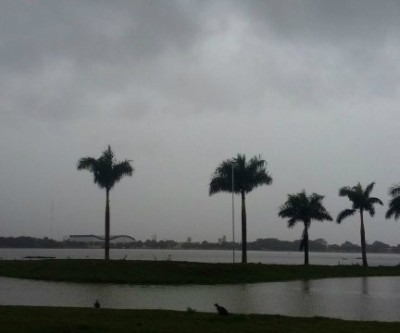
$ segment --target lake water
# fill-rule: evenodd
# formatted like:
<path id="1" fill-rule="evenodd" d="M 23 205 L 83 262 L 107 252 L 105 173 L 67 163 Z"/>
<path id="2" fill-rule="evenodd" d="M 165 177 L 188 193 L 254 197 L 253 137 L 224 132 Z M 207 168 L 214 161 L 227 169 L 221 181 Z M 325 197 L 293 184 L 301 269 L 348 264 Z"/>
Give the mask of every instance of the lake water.
<path id="1" fill-rule="evenodd" d="M 214 312 L 213 303 L 224 304 L 232 313 L 247 313 L 276 314 L 294 316 L 319 316 L 357 320 L 400 321 L 400 277 L 380 277 L 336 279 L 232 285 L 204 286 L 140 286 L 124 285 L 63 283 L 4 278 L 0 278 L 0 305 L 66 306 L 79 307 L 92 307 L 95 299 L 99 299 L 103 307 L 112 308 L 153 309 L 167 309 L 184 311 L 189 307 L 198 311 Z M 111 259 L 144 260 L 167 260 L 201 262 L 232 262 L 232 251 L 212 250 L 161 250 L 139 249 L 111 249 Z M 103 249 L 0 249 L 0 258 L 9 260 L 22 259 L 27 256 L 47 256 L 59 259 L 102 259 L 104 255 Z M 248 251 L 248 262 L 282 264 L 303 264 L 303 252 L 284 252 Z M 361 264 L 360 253 L 310 253 L 310 264 L 336 265 Z M 400 254 L 368 254 L 368 261 L 371 266 L 385 265 L 392 266 L 400 264 Z M 240 252 L 236 251 L 236 262 L 240 262 Z"/>
<path id="2" fill-rule="evenodd" d="M 143 260 L 166 260 L 200 262 L 212 262 L 225 263 L 232 262 L 232 251 L 216 250 L 175 250 L 129 249 L 112 249 L 110 255 L 112 259 Z M 104 258 L 104 250 L 100 249 L 8 249 L 0 248 L 0 259 L 22 259 L 27 256 L 45 256 L 54 257 L 58 259 L 100 259 Z M 304 256 L 302 252 L 284 252 L 262 251 L 248 251 L 248 262 L 278 264 L 302 264 L 304 261 Z M 334 253 L 310 252 L 310 263 L 317 265 L 339 265 L 362 264 L 360 253 Z M 372 253 L 368 255 L 368 262 L 370 266 L 394 266 L 400 264 L 400 254 L 380 254 Z M 240 262 L 241 257 L 240 251 L 236 251 L 236 262 Z"/>
<path id="3" fill-rule="evenodd" d="M 245 313 L 276 314 L 294 316 L 320 316 L 353 320 L 400 321 L 400 277 L 343 278 L 303 281 L 207 286 L 150 286 L 66 283 L 49 282 L 7 278 L 0 277 L 0 305 L 62 306 L 75 307 L 92 307 L 95 299 L 99 299 L 103 307 L 109 308 L 150 309 L 167 309 L 184 311 L 189 307 L 198 311 L 207 312 L 214 312 L 213 303 L 220 303 L 233 313 Z"/>

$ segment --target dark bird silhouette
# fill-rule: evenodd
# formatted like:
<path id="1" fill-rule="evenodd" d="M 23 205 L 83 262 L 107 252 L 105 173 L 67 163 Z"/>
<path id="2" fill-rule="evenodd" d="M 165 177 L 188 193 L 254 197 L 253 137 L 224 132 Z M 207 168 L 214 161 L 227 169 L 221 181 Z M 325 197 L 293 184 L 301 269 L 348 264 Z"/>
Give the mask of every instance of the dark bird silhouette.
<path id="1" fill-rule="evenodd" d="M 223 316 L 227 316 L 229 314 L 227 310 L 222 306 L 221 306 L 216 303 L 214 304 L 217 310 L 219 315 Z"/>
<path id="2" fill-rule="evenodd" d="M 99 309 L 101 305 L 100 304 L 99 300 L 97 298 L 94 304 L 94 307 L 98 309 Z"/>

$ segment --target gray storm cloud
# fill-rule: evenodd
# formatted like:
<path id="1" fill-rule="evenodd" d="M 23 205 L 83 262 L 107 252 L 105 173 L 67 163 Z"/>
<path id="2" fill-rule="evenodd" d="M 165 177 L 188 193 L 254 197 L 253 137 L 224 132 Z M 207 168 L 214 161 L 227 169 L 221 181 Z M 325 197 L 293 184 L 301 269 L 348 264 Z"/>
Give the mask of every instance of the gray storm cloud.
<path id="1" fill-rule="evenodd" d="M 400 120 L 399 63 L 400 4 L 395 1 L 195 1 L 5 1 L 0 4 L 0 153 L 0 235 L 20 235 L 49 236 L 51 202 L 55 206 L 54 237 L 77 233 L 101 233 L 103 226 L 103 193 L 96 188 L 88 175 L 76 172 L 76 161 L 83 156 L 99 156 L 109 143 L 120 159 L 133 159 L 136 171 L 133 177 L 118 184 L 111 195 L 112 233 L 126 233 L 142 240 L 157 232 L 159 238 L 213 240 L 230 233 L 229 197 L 222 194 L 209 199 L 207 189 L 211 174 L 221 161 L 242 152 L 249 156 L 261 154 L 274 178 L 274 185 L 258 189 L 248 196 L 249 239 L 264 237 L 294 239 L 300 237 L 301 230 L 288 230 L 284 221 L 277 217 L 278 207 L 286 200 L 286 194 L 305 190 L 326 195 L 326 206 L 333 216 L 350 204 L 336 194 L 341 186 L 377 181 L 374 195 L 387 202 L 387 187 L 399 181 L 397 145 L 394 137 Z M 339 226 L 334 223 L 312 225 L 310 238 L 322 237 L 331 242 L 358 241 L 358 222 L 356 218 Z M 367 221 L 367 241 L 379 240 L 398 245 L 398 223 L 383 220 L 385 208 L 378 208 L 375 219 Z"/>

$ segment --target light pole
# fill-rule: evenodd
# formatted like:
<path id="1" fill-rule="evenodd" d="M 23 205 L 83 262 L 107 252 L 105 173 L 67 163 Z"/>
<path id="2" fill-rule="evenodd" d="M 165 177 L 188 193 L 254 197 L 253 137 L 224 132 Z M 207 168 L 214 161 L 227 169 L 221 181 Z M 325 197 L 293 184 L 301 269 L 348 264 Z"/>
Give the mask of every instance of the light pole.
<path id="1" fill-rule="evenodd" d="M 235 233 L 234 216 L 234 178 L 234 163 L 232 163 L 232 184 L 232 229 L 233 247 L 233 254 L 232 252 L 233 258 L 233 263 L 235 263 Z"/>

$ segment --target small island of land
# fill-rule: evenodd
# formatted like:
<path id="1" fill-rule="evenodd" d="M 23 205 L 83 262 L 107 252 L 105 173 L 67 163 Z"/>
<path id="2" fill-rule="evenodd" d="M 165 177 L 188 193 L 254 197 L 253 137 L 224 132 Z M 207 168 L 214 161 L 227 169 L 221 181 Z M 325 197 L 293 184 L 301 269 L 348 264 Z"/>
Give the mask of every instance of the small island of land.
<path id="1" fill-rule="evenodd" d="M 362 267 L 357 265 L 347 266 L 326 266 L 280 265 L 258 264 L 200 263 L 168 261 L 145 261 L 113 260 L 109 261 L 99 260 L 0 260 L 0 276 L 55 281 L 61 281 L 91 283 L 155 284 L 171 285 L 178 284 L 225 284 L 267 282 L 344 277 L 380 276 L 400 276 L 400 266 L 389 267 L 385 266 L 373 267 Z"/>

